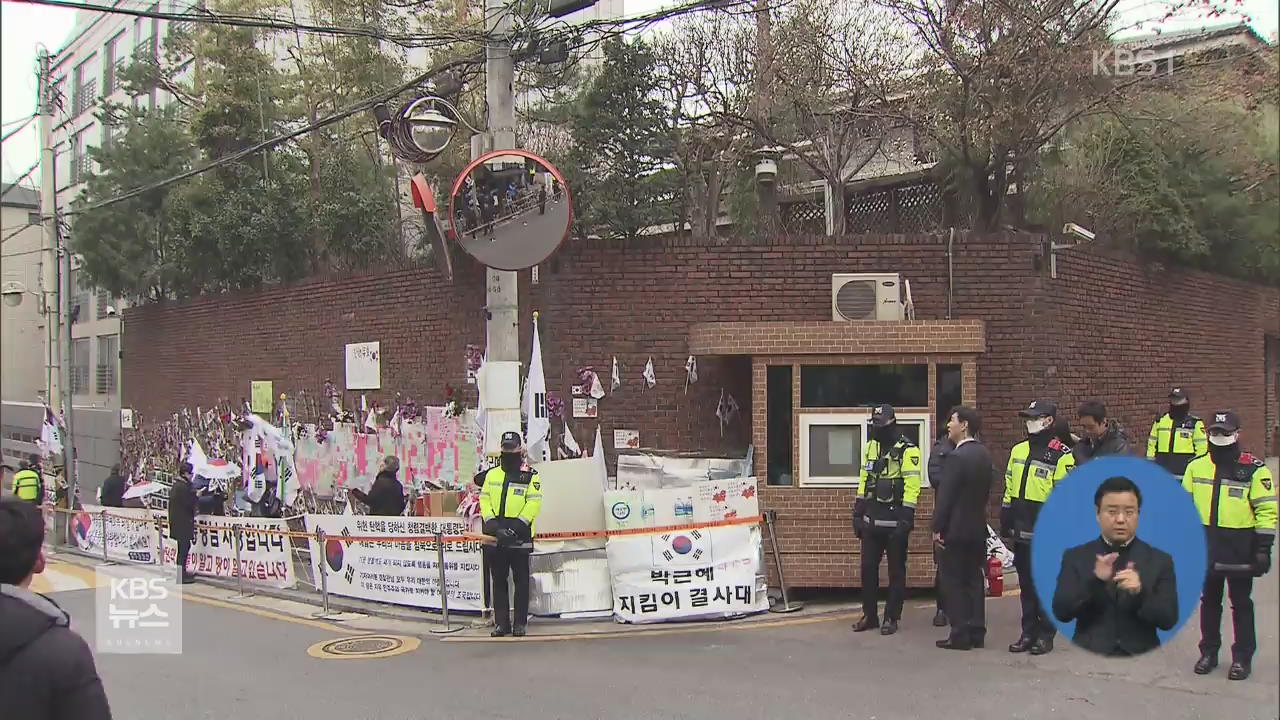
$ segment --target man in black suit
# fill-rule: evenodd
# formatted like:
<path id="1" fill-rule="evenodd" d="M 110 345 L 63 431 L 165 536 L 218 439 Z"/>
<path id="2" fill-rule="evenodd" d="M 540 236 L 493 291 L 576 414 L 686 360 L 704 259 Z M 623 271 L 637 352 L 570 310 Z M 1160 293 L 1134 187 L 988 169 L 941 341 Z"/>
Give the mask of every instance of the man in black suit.
<path id="1" fill-rule="evenodd" d="M 1142 498 L 1140 489 L 1129 478 L 1118 476 L 1106 479 L 1095 492 L 1095 507 L 1101 534 L 1099 538 L 1064 552 L 1053 603 L 1053 614 L 1062 622 L 1077 621 L 1073 641 L 1082 648 L 1107 656 L 1136 656 L 1160 646 L 1157 630 L 1169 630 L 1175 626 L 1179 617 L 1176 578 L 1171 556 L 1136 537 Z"/>
<path id="2" fill-rule="evenodd" d="M 962 406 L 953 409 L 947 425 L 948 436 L 956 446 L 945 460 L 945 479 L 937 496 L 933 522 L 934 542 L 941 550 L 941 573 L 943 605 L 951 627 L 950 637 L 936 642 L 937 648 L 965 650 L 983 647 L 985 638 L 985 609 L 983 591 L 983 571 L 987 534 L 986 509 L 992 484 L 993 468 L 989 451 L 974 438 L 980 430 L 980 417 L 974 409 Z"/>

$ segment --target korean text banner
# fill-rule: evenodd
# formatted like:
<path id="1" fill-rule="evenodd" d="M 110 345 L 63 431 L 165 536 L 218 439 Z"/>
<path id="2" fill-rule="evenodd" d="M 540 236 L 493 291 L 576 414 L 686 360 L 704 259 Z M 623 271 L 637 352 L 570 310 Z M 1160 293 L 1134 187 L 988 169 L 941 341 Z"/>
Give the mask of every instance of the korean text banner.
<path id="1" fill-rule="evenodd" d="M 137 508 L 106 508 L 94 505 L 83 505 L 83 511 L 75 514 L 73 522 L 74 535 L 78 546 L 81 550 L 99 558 L 103 557 L 103 546 L 105 542 L 107 559 L 149 564 L 157 563 L 159 537 L 149 510 Z M 104 516 L 106 529 L 105 541 L 103 535 Z"/>
<path id="2" fill-rule="evenodd" d="M 230 578 L 238 578 L 242 562 L 244 578 L 249 581 L 280 588 L 292 588 L 296 583 L 296 575 L 289 538 L 274 533 L 288 531 L 287 522 L 281 519 L 259 518 L 240 518 L 200 515 L 187 562 L 187 570 L 203 575 Z M 166 539 L 164 551 L 164 565 L 175 565 L 177 560 L 177 542 Z M 237 559 L 234 531 L 232 527 L 242 527 L 242 545 Z M 218 526 L 213 529 L 203 526 Z"/>
<path id="3" fill-rule="evenodd" d="M 768 607 L 767 593 L 758 579 L 760 568 L 760 532 L 758 526 L 740 526 L 679 530 L 652 535 L 610 537 L 607 546 L 614 598 L 614 615 L 621 622 L 639 623 L 730 617 L 765 611 Z"/>
<path id="4" fill-rule="evenodd" d="M 390 540 L 383 542 L 344 541 L 341 536 L 425 536 L 440 532 L 446 536 L 459 536 L 467 531 L 466 520 L 456 517 L 397 517 L 307 514 L 305 520 L 313 557 L 319 560 L 320 570 L 327 573 L 327 588 L 333 594 L 395 604 L 436 609 L 441 609 L 438 557 L 435 541 Z M 474 541 L 446 544 L 444 556 L 449 610 L 482 611 L 483 605 L 482 544 Z M 318 528 L 327 535 L 324 547 L 320 548 L 314 535 Z"/>

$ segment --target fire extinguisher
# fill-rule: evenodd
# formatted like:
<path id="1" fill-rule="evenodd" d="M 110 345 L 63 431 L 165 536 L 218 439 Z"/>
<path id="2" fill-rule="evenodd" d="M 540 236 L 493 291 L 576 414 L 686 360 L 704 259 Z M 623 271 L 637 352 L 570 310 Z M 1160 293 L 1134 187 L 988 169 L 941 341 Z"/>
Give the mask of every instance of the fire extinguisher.
<path id="1" fill-rule="evenodd" d="M 1001 560 L 997 555 L 993 554 L 989 557 L 986 568 L 988 589 L 988 596 L 993 597 L 1000 597 L 1003 593 L 1003 585 L 1004 581 L 1003 566 Z"/>

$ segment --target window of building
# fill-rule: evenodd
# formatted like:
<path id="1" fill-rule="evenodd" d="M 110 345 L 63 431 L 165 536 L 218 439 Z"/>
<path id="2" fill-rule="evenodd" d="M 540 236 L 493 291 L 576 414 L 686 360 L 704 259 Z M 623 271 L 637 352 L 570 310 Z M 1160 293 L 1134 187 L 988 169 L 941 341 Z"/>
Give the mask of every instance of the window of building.
<path id="1" fill-rule="evenodd" d="M 72 114 L 74 118 L 94 106 L 97 96 L 97 80 L 91 72 L 90 64 L 93 60 L 92 56 L 76 66 L 73 73 L 73 83 Z"/>
<path id="2" fill-rule="evenodd" d="M 125 31 L 122 30 L 109 40 L 104 47 L 103 70 L 103 89 L 104 95 L 110 95 L 120 88 L 123 80 L 121 75 L 126 65 L 126 58 L 127 54 L 123 52 Z"/>
<path id="3" fill-rule="evenodd" d="M 957 364 L 940 364 L 935 366 L 935 383 L 936 387 L 935 414 L 935 422 L 936 434 L 940 435 L 945 429 L 951 410 L 963 403 L 962 372 L 962 366 Z"/>
<path id="4" fill-rule="evenodd" d="M 792 399 L 793 371 L 792 366 L 769 366 L 766 373 L 767 387 L 767 485 L 793 485 L 793 403 Z"/>
<path id="5" fill-rule="evenodd" d="M 43 223 L 42 216 L 39 212 L 28 212 L 28 225 L 39 225 Z"/>
<path id="6" fill-rule="evenodd" d="M 81 281 L 79 272 L 73 272 L 74 283 L 70 311 L 73 323 L 82 322 L 89 320 L 88 314 L 91 296 L 90 290 L 83 285 Z"/>
<path id="7" fill-rule="evenodd" d="M 845 408 L 870 407 L 881 404 L 889 404 L 897 408 L 909 407 L 928 408 L 928 365 L 866 365 L 820 366 L 801 366 L 801 408 Z"/>
<path id="8" fill-rule="evenodd" d="M 98 361 L 96 370 L 97 392 L 101 394 L 112 394 L 116 391 L 117 385 L 119 350 L 118 334 L 98 336 Z"/>
<path id="9" fill-rule="evenodd" d="M 85 146 L 85 131 L 83 130 L 72 135 L 71 140 L 71 158 L 70 185 L 76 185 L 85 180 L 87 176 L 87 154 Z"/>
<path id="10" fill-rule="evenodd" d="M 89 338 L 80 338 L 72 340 L 71 390 L 73 394 L 86 394 L 89 390 L 90 354 Z"/>
<path id="11" fill-rule="evenodd" d="M 107 317 L 107 309 L 112 303 L 113 299 L 109 291 L 102 290 L 98 290 L 96 294 L 96 318 L 102 319 Z"/>
<path id="12" fill-rule="evenodd" d="M 854 413 L 801 413 L 800 418 L 800 486 L 821 487 L 853 487 L 864 464 L 873 459 L 866 456 L 866 448 L 871 435 L 871 412 L 866 411 Z M 897 412 L 897 423 L 903 434 L 920 448 L 922 464 L 926 466 L 931 443 L 921 441 L 930 437 L 932 429 L 932 419 L 929 413 Z M 922 483 L 927 484 L 927 479 L 922 478 Z"/>

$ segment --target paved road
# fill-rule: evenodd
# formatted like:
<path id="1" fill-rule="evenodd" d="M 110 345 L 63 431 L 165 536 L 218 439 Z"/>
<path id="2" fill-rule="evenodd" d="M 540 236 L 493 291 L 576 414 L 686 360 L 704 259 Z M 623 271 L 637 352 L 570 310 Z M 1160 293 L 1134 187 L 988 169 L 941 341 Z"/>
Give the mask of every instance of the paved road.
<path id="1" fill-rule="evenodd" d="M 553 247 L 562 240 L 568 227 L 569 204 L 563 200 L 557 203 L 549 198 L 546 207 L 546 214 L 539 215 L 536 207 L 517 217 L 498 225 L 492 237 L 481 234 L 474 238 L 467 234 L 462 235 L 459 241 L 464 249 L 482 263 L 491 267 L 514 269 L 529 267 L 541 261 L 548 247 Z"/>
<path id="2" fill-rule="evenodd" d="M 928 624 L 933 606 L 921 601 L 909 607 L 902 632 L 893 638 L 850 634 L 846 620 L 653 636 L 541 642 L 443 642 L 425 633 L 420 647 L 411 653 L 382 659 L 330 660 L 309 657 L 306 648 L 318 642 L 362 631 L 305 620 L 310 609 L 264 598 L 250 603 L 251 612 L 219 600 L 189 598 L 184 605 L 184 653 L 180 656 L 99 655 L 98 662 L 118 719 L 256 718 L 323 720 L 391 720 L 439 717 L 609 719 L 832 718 L 1052 718 L 1091 719 L 1276 718 L 1278 714 L 1277 574 L 1270 575 L 1257 591 L 1261 648 L 1253 678 L 1245 682 L 1228 682 L 1223 668 L 1210 677 L 1194 676 L 1196 621 L 1166 649 L 1137 660 L 1102 661 L 1062 643 L 1058 652 L 1041 658 L 1009 655 L 1003 648 L 1016 632 L 1017 597 L 989 600 L 990 646 L 982 651 L 955 654 L 932 647 L 940 633 Z M 93 591 L 64 589 L 53 596 L 76 616 L 78 630 L 93 637 Z M 48 590 L 74 587 L 75 572 L 54 567 L 64 577 Z M 201 586 L 196 592 L 226 598 L 233 593 Z M 423 632 L 420 626 L 397 624 L 386 631 Z"/>

